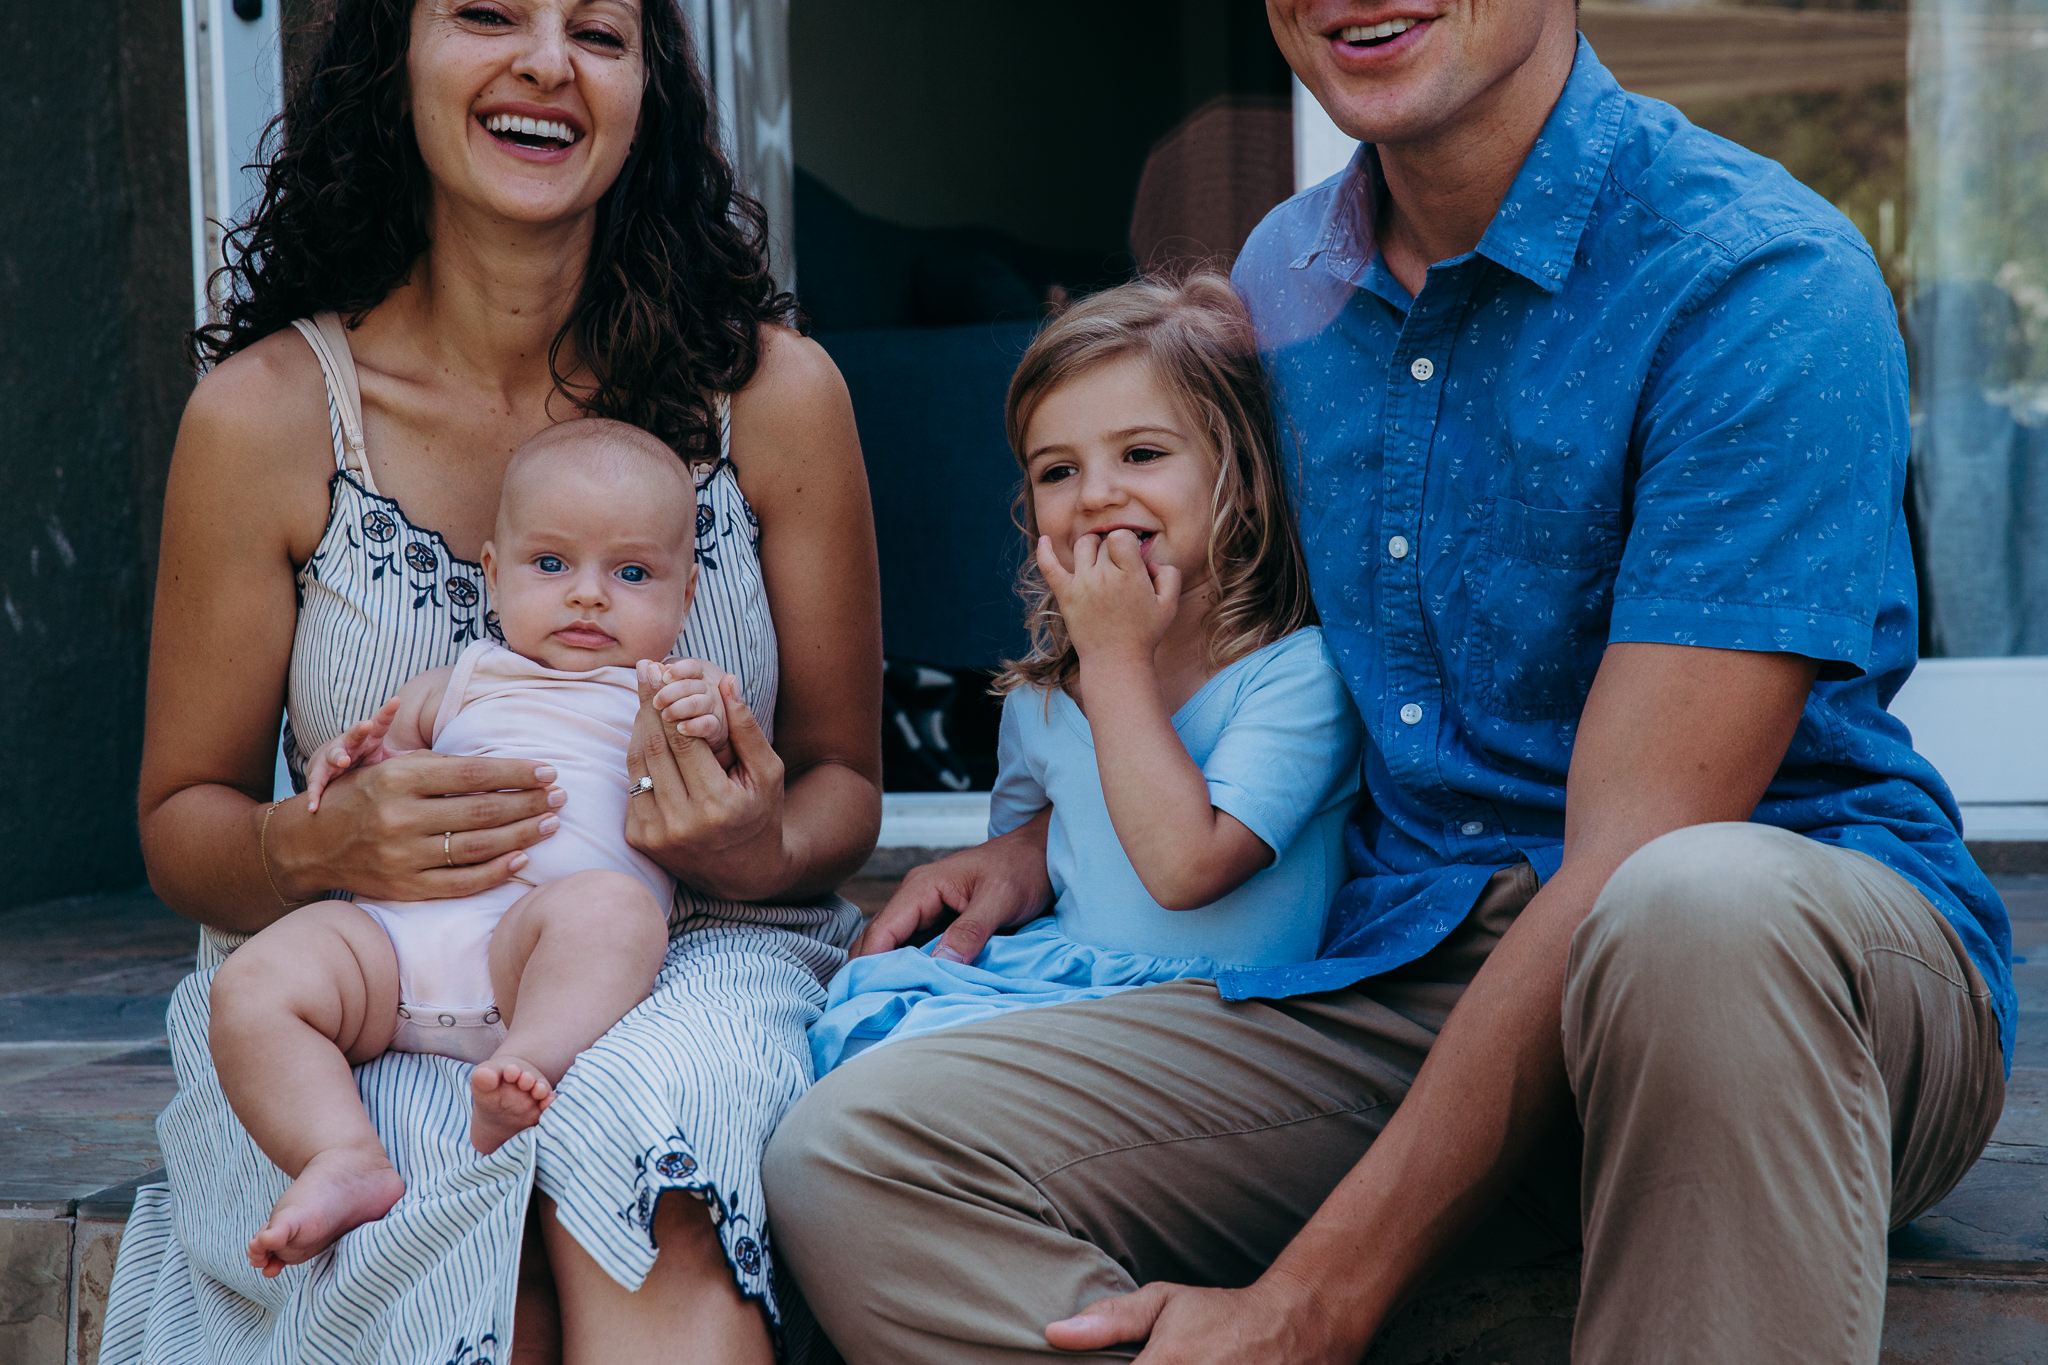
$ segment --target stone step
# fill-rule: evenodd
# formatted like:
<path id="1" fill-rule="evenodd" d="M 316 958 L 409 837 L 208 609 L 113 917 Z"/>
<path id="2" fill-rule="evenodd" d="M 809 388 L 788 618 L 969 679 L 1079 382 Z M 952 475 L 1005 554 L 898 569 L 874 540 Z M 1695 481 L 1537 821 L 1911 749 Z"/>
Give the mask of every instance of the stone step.
<path id="1" fill-rule="evenodd" d="M 172 1092 L 169 1059 L 160 1034 L 161 997 L 190 961 L 190 930 L 140 894 L 64 906 L 64 913 L 0 912 L 0 938 L 10 949 L 0 968 L 0 1196 L 0 1365 L 95 1365 L 115 1252 L 137 1188 L 161 1179 L 151 1119 Z M 2007 876 L 1997 879 L 2013 914 L 2022 1033 L 2003 1118 L 1983 1159 L 1946 1201 L 1892 1238 L 1882 1361 L 1887 1365 L 2011 1365 L 2048 1361 L 2048 1027 L 2048 876 Z M 1371 1365 L 1565 1365 L 1577 1295 L 1578 1261 L 1570 1257 L 1435 1285 L 1397 1315 L 1370 1356 Z M 886 900 L 893 879 L 857 882 L 848 892 L 872 910 Z"/>

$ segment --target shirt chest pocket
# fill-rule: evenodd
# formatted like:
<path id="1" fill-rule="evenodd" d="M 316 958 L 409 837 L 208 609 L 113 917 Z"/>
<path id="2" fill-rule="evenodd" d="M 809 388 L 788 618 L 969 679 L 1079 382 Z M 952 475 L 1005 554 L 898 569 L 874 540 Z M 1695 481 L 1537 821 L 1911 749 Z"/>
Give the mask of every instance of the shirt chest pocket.
<path id="1" fill-rule="evenodd" d="M 1501 497 L 1493 504 L 1475 584 L 1477 689 L 1479 704 L 1492 715 L 1511 720 L 1575 718 L 1581 709 L 1606 645 L 1623 536 L 1618 509 L 1545 509 Z"/>

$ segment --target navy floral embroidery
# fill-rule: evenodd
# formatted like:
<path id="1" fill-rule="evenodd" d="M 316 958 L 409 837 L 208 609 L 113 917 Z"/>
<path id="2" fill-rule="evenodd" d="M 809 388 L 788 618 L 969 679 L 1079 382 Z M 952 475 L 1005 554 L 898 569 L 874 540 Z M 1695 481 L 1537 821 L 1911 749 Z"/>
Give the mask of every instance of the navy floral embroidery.
<path id="1" fill-rule="evenodd" d="M 416 611 L 429 604 L 440 606 L 439 585 L 434 576 L 439 568 L 439 561 L 431 546 L 423 541 L 413 541 L 405 546 L 404 557 L 407 567 L 420 577 L 413 579 L 411 584 L 414 594 L 412 605 Z"/>
<path id="2" fill-rule="evenodd" d="M 381 509 L 372 508 L 363 515 L 360 526 L 365 540 L 358 542 L 355 537 L 354 528 L 350 528 L 349 539 L 352 547 L 364 549 L 366 559 L 372 566 L 371 577 L 374 582 L 395 568 L 394 556 L 389 549 L 378 549 L 377 546 L 388 546 L 397 534 L 397 523 L 393 517 Z"/>
<path id="3" fill-rule="evenodd" d="M 758 515 L 748 501 L 742 498 L 740 505 L 750 529 L 752 546 L 757 555 L 760 547 L 760 524 Z"/>
<path id="4" fill-rule="evenodd" d="M 467 577 L 453 576 L 444 584 L 453 623 L 452 640 L 457 643 L 476 640 L 479 634 L 479 616 L 476 610 L 480 603 L 482 595 L 475 581 Z"/>
<path id="5" fill-rule="evenodd" d="M 459 1338 L 445 1365 L 496 1365 L 499 1342 L 494 1333 L 486 1333 L 472 1344 L 465 1338 Z"/>
<path id="6" fill-rule="evenodd" d="M 643 1231 L 650 1229 L 657 1199 L 667 1190 L 695 1177 L 700 1168 L 700 1163 L 680 1133 L 673 1133 L 660 1145 L 649 1149 L 635 1159 L 636 1193 L 633 1202 L 621 1211 L 621 1217 L 629 1224 Z M 715 1222 L 722 1217 L 722 1211 L 715 1200 L 707 1199 Z"/>
<path id="7" fill-rule="evenodd" d="M 712 571 L 717 571 L 718 563 L 712 552 L 716 549 L 717 536 L 716 515 L 714 509 L 707 505 L 701 505 L 697 508 L 695 530 L 695 558 L 699 564 Z"/>
<path id="8" fill-rule="evenodd" d="M 759 1245 L 752 1237 L 743 1235 L 735 1240 L 732 1247 L 733 1258 L 739 1269 L 749 1276 L 755 1276 L 761 1273 L 763 1261 L 762 1251 Z"/>

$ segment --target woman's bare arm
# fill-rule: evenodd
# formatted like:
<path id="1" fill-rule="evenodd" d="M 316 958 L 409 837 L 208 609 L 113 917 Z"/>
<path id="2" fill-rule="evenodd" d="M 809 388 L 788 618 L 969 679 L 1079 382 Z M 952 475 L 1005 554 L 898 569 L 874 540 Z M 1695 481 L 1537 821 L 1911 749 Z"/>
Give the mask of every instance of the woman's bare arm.
<path id="1" fill-rule="evenodd" d="M 839 375 L 822 349 L 784 329 L 765 329 L 763 360 L 754 380 L 733 401 L 733 444 L 735 473 L 760 522 L 760 559 L 782 660 L 773 751 L 761 742 L 743 705 L 727 701 L 737 767 L 727 775 L 693 741 L 683 742 L 645 706 L 629 756 L 629 774 L 655 777 L 654 794 L 628 804 L 628 839 L 686 882 L 716 895 L 751 900 L 814 895 L 834 888 L 861 865 L 879 832 L 881 652 L 878 575 L 871 510 L 851 407 Z"/>
<path id="2" fill-rule="evenodd" d="M 293 573 L 316 544 L 325 519 L 326 471 L 332 460 L 318 369 L 308 351 L 301 363 L 278 336 L 224 363 L 200 382 L 184 413 L 168 478 L 151 648 L 139 802 L 141 841 L 152 885 L 162 899 L 181 914 L 230 930 L 257 930 L 286 908 L 265 873 L 257 845 L 257 823 L 270 792 L 296 610 Z"/>
<path id="3" fill-rule="evenodd" d="M 188 406 L 170 468 L 153 632 L 139 805 L 142 846 L 152 885 L 171 908 L 215 927 L 242 932 L 262 928 L 291 906 L 338 887 L 399 900 L 463 894 L 503 882 L 549 810 L 546 782 L 531 765 L 413 754 L 335 780 L 315 817 L 300 797 L 267 812 L 296 614 L 295 569 L 313 553 L 325 528 L 333 455 L 318 364 L 295 332 L 269 337 L 220 365 L 201 382 Z M 454 829 L 458 867 L 444 867 L 443 833 Z M 426 803 L 448 792 L 487 793 Z"/>
<path id="4" fill-rule="evenodd" d="M 735 472 L 762 522 L 761 560 L 782 659 L 774 743 L 786 766 L 784 891 L 798 895 L 831 889 L 856 872 L 872 850 L 880 827 L 882 645 L 878 562 L 871 500 L 850 398 L 836 367 L 818 344 L 780 330 L 768 332 L 760 374 L 734 402 Z"/>

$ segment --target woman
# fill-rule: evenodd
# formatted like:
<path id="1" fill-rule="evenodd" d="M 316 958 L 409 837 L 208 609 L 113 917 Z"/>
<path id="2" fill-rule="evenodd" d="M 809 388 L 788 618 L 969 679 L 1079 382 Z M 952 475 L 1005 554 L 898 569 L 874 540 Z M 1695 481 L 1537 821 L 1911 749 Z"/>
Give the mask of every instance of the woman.
<path id="1" fill-rule="evenodd" d="M 830 890 L 862 861 L 879 827 L 879 625 L 872 525 L 850 407 L 829 359 L 782 324 L 792 306 L 766 274 L 760 208 L 732 187 L 675 7 L 666 0 L 341 0 L 321 55 L 292 93 L 260 210 L 235 237 L 226 322 L 194 337 L 208 372 L 185 412 L 167 495 L 140 800 L 143 850 L 161 898 L 205 926 L 199 972 L 176 993 L 169 1023 L 181 1090 L 159 1125 L 171 1184 L 137 1203 L 116 1274 L 102 1360 L 336 1359 L 502 1361 L 532 1185 L 567 1359 L 765 1360 L 775 1313 L 756 1164 L 768 1131 L 809 1079 L 802 1031 L 859 920 Z M 306 754 L 491 625 L 475 566 L 509 453 L 547 424 L 586 413 L 644 425 L 693 462 L 699 483 L 697 604 L 680 648 L 737 674 L 748 706 L 734 715 L 744 759 L 729 776 L 660 718 L 668 697 L 646 689 L 626 779 L 653 779 L 629 804 L 629 840 L 679 877 L 681 923 L 655 994 L 578 1061 L 539 1127 L 481 1160 L 463 1137 L 467 1068 L 434 1056 L 391 1053 L 357 1073 L 366 1101 L 411 1194 L 308 1268 L 264 1282 L 240 1250 L 283 1183 L 227 1113 L 206 1055 L 206 977 L 241 936 L 333 888 L 394 901 L 453 896 L 503 882 L 552 826 L 548 772 L 528 765 L 412 754 L 336 781 L 317 812 L 267 797 L 281 705 L 295 779 Z M 520 1300 L 521 1347 L 552 1353 L 555 1325 L 533 1293 Z M 707 1294 L 673 1290 L 706 1263 L 729 1267 Z M 528 1282 L 548 1280 L 529 1247 Z"/>

